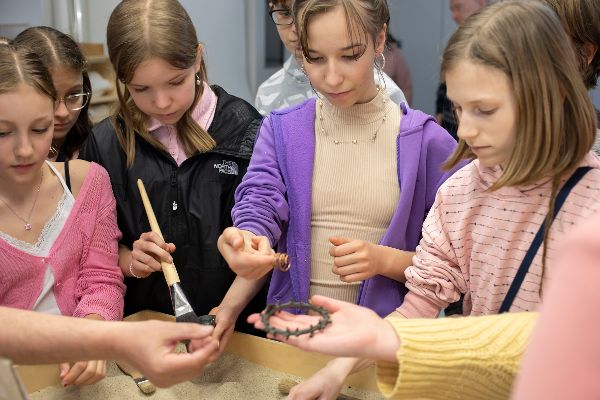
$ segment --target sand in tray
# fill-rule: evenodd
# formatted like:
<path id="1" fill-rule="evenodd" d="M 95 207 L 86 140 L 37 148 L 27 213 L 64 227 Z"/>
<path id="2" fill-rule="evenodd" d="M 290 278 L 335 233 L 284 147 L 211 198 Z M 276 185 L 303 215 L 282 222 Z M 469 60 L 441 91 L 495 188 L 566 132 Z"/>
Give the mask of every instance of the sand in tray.
<path id="1" fill-rule="evenodd" d="M 224 354 L 218 361 L 208 366 L 199 378 L 164 389 L 158 388 L 154 394 L 147 396 L 140 391 L 130 377 L 122 374 L 113 362 L 109 363 L 107 370 L 107 377 L 94 385 L 89 386 L 64 388 L 60 387 L 49 387 L 30 395 L 30 400 L 134 400 L 138 399 L 153 400 L 230 400 L 234 399 L 257 400 L 281 399 L 286 397 L 278 393 L 278 384 L 283 378 L 288 378 L 298 381 L 302 379 L 295 376 L 275 371 L 231 354 Z M 384 397 L 377 393 L 346 388 L 343 393 L 365 400 L 380 400 Z"/>

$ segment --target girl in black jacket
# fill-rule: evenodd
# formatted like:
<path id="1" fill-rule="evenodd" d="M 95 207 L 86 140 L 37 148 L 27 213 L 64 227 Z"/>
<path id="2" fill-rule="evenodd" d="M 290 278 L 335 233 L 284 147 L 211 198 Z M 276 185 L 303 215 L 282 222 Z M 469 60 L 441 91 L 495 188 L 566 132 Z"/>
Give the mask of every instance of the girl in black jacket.
<path id="1" fill-rule="evenodd" d="M 175 262 L 183 289 L 197 315 L 216 314 L 217 325 L 214 334 L 221 341 L 222 350 L 232 332 L 238 316 L 261 310 L 265 304 L 264 291 L 250 303 L 245 313 L 241 311 L 259 290 L 259 286 L 237 279 L 235 285 L 235 294 L 226 295 L 235 278 L 217 249 L 216 243 L 220 233 L 232 223 L 230 214 L 235 190 L 246 170 L 261 116 L 250 104 L 225 92 L 221 87 L 208 85 L 202 47 L 198 42 L 193 24 L 188 14 L 178 2 L 169 0 L 133 0 L 119 3 L 108 21 L 107 42 L 110 59 L 116 72 L 119 106 L 116 114 L 97 125 L 80 152 L 83 158 L 99 163 L 108 170 L 117 202 L 118 222 L 122 234 L 119 262 L 126 279 L 125 316 L 146 309 L 167 313 L 173 312 L 168 288 L 161 272 L 160 261 Z M 136 184 L 138 177 L 143 180 L 166 242 L 151 232 Z"/>

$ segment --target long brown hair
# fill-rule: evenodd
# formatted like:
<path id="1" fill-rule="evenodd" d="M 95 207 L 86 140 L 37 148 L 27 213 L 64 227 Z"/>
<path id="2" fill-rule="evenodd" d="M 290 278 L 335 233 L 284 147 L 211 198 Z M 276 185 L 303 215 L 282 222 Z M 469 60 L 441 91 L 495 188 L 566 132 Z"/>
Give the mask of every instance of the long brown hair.
<path id="1" fill-rule="evenodd" d="M 312 19 L 316 16 L 327 12 L 338 6 L 341 6 L 345 14 L 349 36 L 352 42 L 358 43 L 363 41 L 367 43 L 370 36 L 373 46 L 377 46 L 376 40 L 378 35 L 381 31 L 389 22 L 390 17 L 388 5 L 386 0 L 295 0 L 293 7 L 293 13 L 300 44 L 300 51 L 306 60 L 310 63 L 308 36 L 308 28 Z M 354 55 L 360 57 L 362 54 Z"/>
<path id="2" fill-rule="evenodd" d="M 577 54 L 580 68 L 586 87 L 590 89 L 595 87 L 600 73 L 600 2 L 597 0 L 542 0 L 553 9 L 560 19 L 565 29 L 571 38 Z M 584 46 L 586 44 L 591 44 L 599 47 L 594 56 L 589 64 Z"/>
<path id="3" fill-rule="evenodd" d="M 88 73 L 86 60 L 76 42 L 69 36 L 53 28 L 45 26 L 30 27 L 18 34 L 12 43 L 18 47 L 27 47 L 36 52 L 49 70 L 64 66 L 76 72 L 81 74 L 83 83 L 83 92 L 90 93 L 90 98 L 85 106 L 80 110 L 79 115 L 74 125 L 67 134 L 61 149 L 69 159 L 77 152 L 91 131 L 92 125 L 89 116 L 89 108 L 91 97 L 91 85 Z"/>
<path id="4" fill-rule="evenodd" d="M 40 94 L 45 95 L 53 102 L 56 100 L 56 92 L 50 75 L 47 68 L 36 53 L 27 48 L 18 48 L 11 44 L 0 44 L 0 95 L 15 89 L 20 84 L 24 84 L 32 87 L 37 90 Z"/>
<path id="5" fill-rule="evenodd" d="M 505 1 L 487 7 L 467 19 L 452 36 L 443 54 L 441 71 L 443 76 L 463 61 L 468 61 L 499 70 L 508 76 L 512 86 L 517 106 L 516 125 L 516 139 L 513 152 L 501 176 L 488 190 L 492 191 L 501 187 L 531 184 L 545 177 L 553 177 L 549 208 L 545 223 L 542 265 L 542 280 L 544 272 L 548 238 L 551 225 L 555 199 L 561 180 L 571 174 L 591 149 L 596 133 L 596 115 L 577 66 L 575 54 L 568 37 L 554 12 L 540 2 Z M 455 166 L 460 160 L 474 156 L 464 140 L 459 139 L 458 147 L 445 165 L 446 169 Z"/>
<path id="6" fill-rule="evenodd" d="M 128 167 L 132 165 L 135 155 L 135 135 L 138 134 L 156 148 L 165 152 L 166 148 L 147 131 L 147 116 L 136 106 L 125 84 L 132 80 L 136 69 L 143 61 L 153 57 L 161 58 L 174 67 L 180 69 L 191 68 L 197 61 L 198 41 L 195 29 L 188 14 L 177 0 L 127 0 L 119 3 L 110 16 L 107 29 L 107 44 L 110 59 L 116 73 L 116 82 L 119 105 L 113 122 L 121 145 L 126 154 Z M 192 117 L 192 112 L 203 92 L 203 85 L 196 85 L 194 102 L 176 124 L 177 133 L 188 156 L 213 149 L 216 144 L 211 135 L 198 125 Z M 207 79 L 206 68 L 202 57 L 200 70 L 198 74 L 203 83 Z M 123 124 L 118 121 L 121 117 Z"/>

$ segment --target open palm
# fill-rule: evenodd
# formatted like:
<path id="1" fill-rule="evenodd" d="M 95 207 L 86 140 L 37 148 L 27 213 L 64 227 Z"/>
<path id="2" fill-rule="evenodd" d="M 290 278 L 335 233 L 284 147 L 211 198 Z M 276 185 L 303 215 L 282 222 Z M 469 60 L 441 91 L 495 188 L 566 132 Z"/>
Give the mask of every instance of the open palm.
<path id="1" fill-rule="evenodd" d="M 373 348 L 380 338 L 383 331 L 394 329 L 371 310 L 360 306 L 322 296 L 314 295 L 311 300 L 314 305 L 324 307 L 330 314 L 332 323 L 323 330 L 315 332 L 312 337 L 308 334 L 297 336 L 291 336 L 287 339 L 282 335 L 268 336 L 304 350 L 318 352 L 335 356 L 373 358 Z M 296 315 L 283 311 L 269 318 L 269 324 L 274 328 L 293 331 L 305 329 L 318 323 L 321 317 L 310 315 Z M 248 318 L 248 322 L 253 323 L 256 328 L 263 329 L 264 327 L 259 314 L 253 314 Z"/>

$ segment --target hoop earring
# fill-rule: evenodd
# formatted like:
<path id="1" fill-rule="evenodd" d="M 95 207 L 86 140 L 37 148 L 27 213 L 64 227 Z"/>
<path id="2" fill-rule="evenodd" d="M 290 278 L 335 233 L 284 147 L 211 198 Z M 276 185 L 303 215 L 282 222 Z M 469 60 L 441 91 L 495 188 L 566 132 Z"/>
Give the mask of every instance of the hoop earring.
<path id="1" fill-rule="evenodd" d="M 196 80 L 195 82 L 197 86 L 200 86 L 201 82 L 199 75 L 197 73 L 195 74 Z"/>
<path id="2" fill-rule="evenodd" d="M 374 66 L 379 70 L 383 70 L 385 67 L 386 61 L 385 57 L 383 53 L 380 53 L 378 56 L 377 54 L 374 60 Z"/>
<path id="3" fill-rule="evenodd" d="M 383 69 L 385 66 L 386 61 L 385 57 L 383 53 L 377 55 L 374 60 L 374 66 L 376 70 L 378 78 L 380 82 L 380 86 L 383 90 L 387 90 L 387 86 Z"/>

